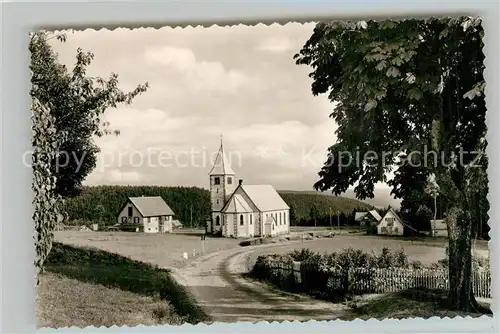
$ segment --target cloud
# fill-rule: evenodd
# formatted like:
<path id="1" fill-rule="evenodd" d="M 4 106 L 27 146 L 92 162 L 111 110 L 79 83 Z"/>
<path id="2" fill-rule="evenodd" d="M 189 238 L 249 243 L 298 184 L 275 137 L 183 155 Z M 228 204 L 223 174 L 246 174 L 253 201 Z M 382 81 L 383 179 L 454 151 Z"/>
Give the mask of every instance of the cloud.
<path id="1" fill-rule="evenodd" d="M 257 49 L 259 51 L 273 53 L 283 53 L 292 50 L 294 46 L 291 42 L 289 38 L 282 36 L 277 37 L 270 37 L 265 39 L 258 44 Z"/>
<path id="2" fill-rule="evenodd" d="M 190 49 L 167 46 L 149 48 L 146 50 L 144 56 L 146 60 L 150 65 L 155 66 L 159 65 L 165 67 L 174 69 L 179 71 L 188 79 L 190 88 L 197 90 L 209 90 L 234 91 L 246 82 L 248 79 L 244 72 L 237 70 L 229 70 L 225 69 L 221 62 L 197 60 L 194 53 Z"/>
<path id="3" fill-rule="evenodd" d="M 335 142 L 335 122 L 328 116 L 334 107 L 325 95 L 315 97 L 311 92 L 310 67 L 296 65 L 293 58 L 311 35 L 315 24 L 290 23 L 286 25 L 266 25 L 200 28 L 183 28 L 95 30 L 79 31 L 68 35 L 67 43 L 51 40 L 61 62 L 72 68 L 76 49 L 92 50 L 96 57 L 89 69 L 89 75 L 107 77 L 112 72 L 119 74 L 119 87 L 126 91 L 133 89 L 140 83 L 149 82 L 149 90 L 134 99 L 131 105 L 123 105 L 105 112 L 102 119 L 110 122 L 110 127 L 121 131 L 121 135 L 96 138 L 96 142 L 101 149 L 96 168 L 86 180 L 86 184 L 128 184 L 197 186 L 208 187 L 211 154 L 217 151 L 221 133 L 227 150 L 234 153 L 234 168 L 237 175 L 249 183 L 267 183 L 281 189 L 311 189 L 325 160 L 326 149 Z M 194 163 L 189 163 L 189 154 L 194 151 Z M 138 167 L 137 160 L 141 155 L 144 162 Z M 263 150 L 266 154 L 256 154 Z"/>

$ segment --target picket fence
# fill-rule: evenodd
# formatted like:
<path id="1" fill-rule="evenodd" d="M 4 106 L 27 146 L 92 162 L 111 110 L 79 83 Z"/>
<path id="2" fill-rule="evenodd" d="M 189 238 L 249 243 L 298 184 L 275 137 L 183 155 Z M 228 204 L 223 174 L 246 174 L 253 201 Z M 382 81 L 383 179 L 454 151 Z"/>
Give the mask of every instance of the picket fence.
<path id="1" fill-rule="evenodd" d="M 347 294 L 386 293 L 399 291 L 412 288 L 449 289 L 448 271 L 441 269 L 406 269 L 402 268 L 382 269 L 352 268 L 348 270 L 334 268 L 328 269 L 319 269 L 305 263 L 296 262 L 290 263 L 281 263 L 280 262 L 260 268 L 260 276 L 288 289 L 310 293 L 323 293 L 340 295 Z M 491 298 L 491 276 L 489 270 L 473 271 L 472 280 L 473 291 L 476 297 Z"/>

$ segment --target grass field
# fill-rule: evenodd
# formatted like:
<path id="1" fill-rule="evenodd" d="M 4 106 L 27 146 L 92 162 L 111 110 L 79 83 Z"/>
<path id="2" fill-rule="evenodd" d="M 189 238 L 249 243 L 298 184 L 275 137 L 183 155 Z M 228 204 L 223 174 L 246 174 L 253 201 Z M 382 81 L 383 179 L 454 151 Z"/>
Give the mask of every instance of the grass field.
<path id="1" fill-rule="evenodd" d="M 204 313 L 196 305 L 184 289 L 171 278 L 169 271 L 156 268 L 149 264 L 131 260 L 122 256 L 93 248 L 81 248 L 54 242 L 53 248 L 45 264 L 45 272 L 39 276 L 39 285 L 37 291 L 37 327 L 98 326 L 151 324 L 181 324 L 185 322 L 195 323 L 208 319 Z"/>
<path id="2" fill-rule="evenodd" d="M 121 254 L 132 259 L 155 263 L 161 267 L 167 268 L 172 267 L 178 268 L 187 262 L 183 257 L 184 252 L 188 253 L 189 260 L 193 258 L 193 250 L 195 250 L 195 258 L 201 255 L 204 250 L 205 254 L 221 250 L 232 248 L 239 247 L 239 240 L 226 238 L 211 238 L 207 237 L 202 246 L 200 235 L 186 235 L 178 233 L 166 234 L 151 234 L 127 232 L 90 232 L 68 231 L 57 231 L 55 234 L 56 241 L 77 246 L 92 246 L 109 252 Z"/>
<path id="3" fill-rule="evenodd" d="M 395 293 L 359 296 L 347 304 L 351 307 L 351 312 L 347 312 L 345 316 L 340 319 L 349 321 L 357 319 L 367 320 L 373 318 L 380 320 L 387 319 L 403 319 L 419 317 L 423 318 L 440 317 L 449 317 L 464 316 L 478 317 L 484 315 L 492 316 L 488 303 L 479 303 L 481 308 L 474 312 L 470 313 L 451 311 L 447 304 L 447 291 L 441 290 L 429 290 L 420 288 L 418 289 L 411 289 Z"/>

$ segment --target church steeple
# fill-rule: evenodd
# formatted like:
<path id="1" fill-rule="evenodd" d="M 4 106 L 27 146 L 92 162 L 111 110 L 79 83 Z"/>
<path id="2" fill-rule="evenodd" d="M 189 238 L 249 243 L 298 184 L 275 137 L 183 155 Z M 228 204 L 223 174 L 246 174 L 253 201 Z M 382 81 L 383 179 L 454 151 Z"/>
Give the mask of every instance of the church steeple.
<path id="1" fill-rule="evenodd" d="M 237 181 L 233 170 L 224 151 L 223 139 L 221 135 L 220 146 L 212 168 L 209 173 L 210 183 L 212 222 L 211 231 L 214 232 L 221 229 L 224 224 L 222 210 L 230 196 L 233 194 L 237 186 Z"/>
<path id="2" fill-rule="evenodd" d="M 233 171 L 224 151 L 223 140 L 222 134 L 221 136 L 220 141 L 220 147 L 215 160 L 212 168 L 209 173 L 209 175 L 235 175 L 234 171 Z"/>

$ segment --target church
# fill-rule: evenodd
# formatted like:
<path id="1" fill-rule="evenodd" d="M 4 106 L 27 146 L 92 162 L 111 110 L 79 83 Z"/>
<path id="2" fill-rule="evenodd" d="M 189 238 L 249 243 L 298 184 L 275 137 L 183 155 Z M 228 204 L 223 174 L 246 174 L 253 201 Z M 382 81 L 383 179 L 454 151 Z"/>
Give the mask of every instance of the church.
<path id="1" fill-rule="evenodd" d="M 209 173 L 211 201 L 211 218 L 206 229 L 210 233 L 220 233 L 225 237 L 245 238 L 258 237 L 267 237 L 285 234 L 289 233 L 290 229 L 289 212 L 290 208 L 271 185 L 248 185 L 237 179 L 225 154 L 222 139 L 221 144 L 212 168 Z"/>

